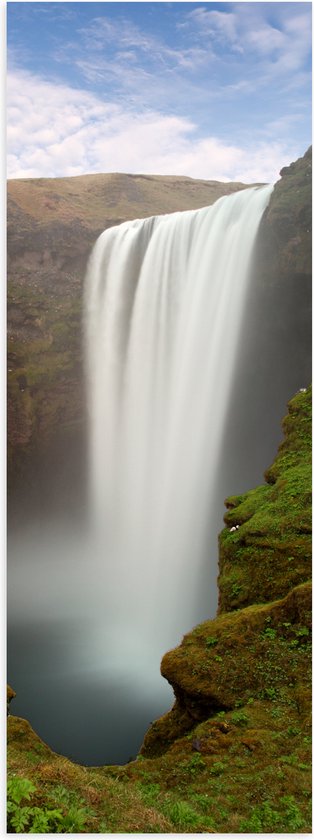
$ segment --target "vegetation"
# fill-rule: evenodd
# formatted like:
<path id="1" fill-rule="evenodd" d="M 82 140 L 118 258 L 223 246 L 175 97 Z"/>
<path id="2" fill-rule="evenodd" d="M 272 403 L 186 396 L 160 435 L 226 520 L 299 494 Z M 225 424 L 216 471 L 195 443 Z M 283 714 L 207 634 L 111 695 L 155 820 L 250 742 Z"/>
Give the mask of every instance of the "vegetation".
<path id="1" fill-rule="evenodd" d="M 288 593 L 297 583 L 308 580 L 311 572 L 311 387 L 304 392 L 299 392 L 289 404 L 289 412 L 283 423 L 285 437 L 274 463 L 265 473 L 267 483 L 240 496 L 229 497 L 226 501 L 227 511 L 225 518 L 226 527 L 220 535 L 219 607 L 221 612 L 232 610 L 254 603 L 261 603 Z M 237 530 L 230 531 L 235 524 L 239 526 Z M 275 632 L 269 628 L 268 636 Z"/>
<path id="2" fill-rule="evenodd" d="M 18 312 L 23 311 L 23 325 L 18 323 L 13 334 L 9 335 L 8 350 L 8 460 L 9 474 L 18 472 L 24 462 L 32 456 L 35 448 L 43 450 L 55 435 L 74 429 L 79 413 L 84 417 L 83 402 L 83 387 L 79 390 L 77 386 L 78 371 L 82 368 L 81 307 L 77 301 L 65 297 L 62 292 L 37 289 L 11 282 L 8 291 L 8 320 L 18 317 Z"/>

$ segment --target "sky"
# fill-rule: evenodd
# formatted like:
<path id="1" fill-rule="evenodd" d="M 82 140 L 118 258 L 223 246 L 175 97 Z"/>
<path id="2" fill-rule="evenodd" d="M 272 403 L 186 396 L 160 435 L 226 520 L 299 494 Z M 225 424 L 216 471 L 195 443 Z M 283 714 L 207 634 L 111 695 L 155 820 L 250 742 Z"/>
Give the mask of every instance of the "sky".
<path id="1" fill-rule="evenodd" d="M 278 180 L 280 169 L 305 153 L 311 142 L 311 2 L 55 2 L 7 2 L 7 146 L 9 178 L 69 176 L 101 172 L 120 172 L 186 176 L 205 179 L 273 182 Z"/>

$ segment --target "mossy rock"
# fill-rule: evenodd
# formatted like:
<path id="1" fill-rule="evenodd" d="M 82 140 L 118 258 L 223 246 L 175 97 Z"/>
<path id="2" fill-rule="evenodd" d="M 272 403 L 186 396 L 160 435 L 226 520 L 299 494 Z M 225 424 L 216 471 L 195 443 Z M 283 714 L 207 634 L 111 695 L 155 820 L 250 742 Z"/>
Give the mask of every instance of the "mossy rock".
<path id="1" fill-rule="evenodd" d="M 311 574 L 311 387 L 295 396 L 288 405 L 289 412 L 283 423 L 285 438 L 272 465 L 265 473 L 266 484 L 239 496 L 230 497 L 226 500 L 227 512 L 224 518 L 226 525 L 219 538 L 219 611 L 224 612 L 282 596 L 299 583 L 308 580 Z"/>
<path id="2" fill-rule="evenodd" d="M 184 801 L 198 813 L 200 824 L 203 817 L 215 832 L 228 833 L 290 832 L 311 830 L 311 742 L 309 721 L 300 715 L 296 703 L 255 699 L 251 696 L 245 705 L 197 723 L 190 734 L 176 739 L 163 754 L 157 757 L 144 757 L 116 771 L 121 782 L 127 780 L 154 796 L 157 808 L 165 808 L 170 800 Z M 201 833 L 205 828 L 194 828 Z"/>
<path id="3" fill-rule="evenodd" d="M 283 599 L 264 605 L 252 606 L 236 612 L 219 615 L 216 619 L 201 624 L 183 638 L 181 645 L 164 656 L 161 665 L 161 673 L 173 687 L 176 699 L 175 707 L 167 715 L 155 722 L 146 735 L 142 749 L 142 755 L 152 756 L 164 752 L 174 740 L 195 727 L 199 721 L 214 717 L 219 712 L 225 712 L 246 704 L 250 698 L 274 701 L 298 707 L 299 697 L 310 685 L 311 633 L 311 583 L 297 586 Z"/>
<path id="4" fill-rule="evenodd" d="M 7 712 L 9 715 L 9 709 L 11 701 L 15 698 L 16 694 L 16 693 L 9 684 L 8 686 L 7 684 Z"/>

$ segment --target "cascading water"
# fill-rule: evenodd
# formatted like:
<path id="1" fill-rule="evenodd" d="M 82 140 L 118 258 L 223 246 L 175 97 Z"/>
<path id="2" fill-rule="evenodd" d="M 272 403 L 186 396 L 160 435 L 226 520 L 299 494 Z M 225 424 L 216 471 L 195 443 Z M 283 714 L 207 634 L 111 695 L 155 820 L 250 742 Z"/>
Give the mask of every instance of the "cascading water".
<path id="1" fill-rule="evenodd" d="M 90 478 L 91 524 L 96 552 L 103 558 L 104 613 L 108 621 L 111 654 L 106 662 L 122 677 L 130 671 L 132 682 L 150 685 L 152 694 L 159 691 L 159 664 L 162 654 L 196 623 L 208 617 L 210 593 L 216 586 L 216 556 L 211 558 L 209 550 L 211 532 L 216 543 L 218 527 L 213 514 L 216 490 L 223 461 L 223 436 L 250 275 L 251 255 L 259 223 L 270 197 L 272 186 L 244 190 L 219 200 L 208 208 L 128 222 L 105 231 L 98 239 L 90 260 L 85 293 L 87 375 L 90 422 Z"/>

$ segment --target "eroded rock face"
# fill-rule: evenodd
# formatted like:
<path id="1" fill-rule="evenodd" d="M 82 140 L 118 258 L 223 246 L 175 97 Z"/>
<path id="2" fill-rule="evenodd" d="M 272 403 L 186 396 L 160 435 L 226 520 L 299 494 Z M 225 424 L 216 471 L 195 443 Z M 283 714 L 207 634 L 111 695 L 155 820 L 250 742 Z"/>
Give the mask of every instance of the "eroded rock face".
<path id="1" fill-rule="evenodd" d="M 294 350 L 294 360 L 290 360 L 290 368 L 293 363 L 296 370 L 301 371 L 304 377 L 302 385 L 307 386 L 311 380 L 311 327 L 312 323 L 311 306 L 312 272 L 312 148 L 310 147 L 303 157 L 281 171 L 281 178 L 276 184 L 268 207 L 263 218 L 260 233 L 260 253 L 256 255 L 259 260 L 260 282 L 264 290 L 266 307 L 268 300 L 272 301 L 269 313 L 269 329 L 275 329 L 279 340 L 277 353 L 287 352 L 288 339 L 293 340 Z M 273 291 L 276 286 L 275 297 Z"/>
<path id="2" fill-rule="evenodd" d="M 272 245 L 268 254 L 269 265 L 274 257 L 276 259 L 275 272 L 281 276 L 283 283 L 291 273 L 298 275 L 299 279 L 308 278 L 311 264 L 312 228 L 311 200 L 312 190 L 312 148 L 310 147 L 302 158 L 281 170 L 281 179 L 276 183 L 274 191 L 264 217 L 263 224 Z"/>
<path id="3" fill-rule="evenodd" d="M 217 713 L 230 711 L 258 700 L 266 701 L 275 698 L 288 705 L 293 702 L 303 708 L 309 700 L 310 685 L 309 681 L 311 618 L 311 584 L 307 583 L 293 589 L 286 598 L 259 607 L 253 606 L 239 611 L 234 615 L 226 615 L 200 625 L 184 637 L 180 647 L 166 654 L 162 660 L 161 673 L 173 687 L 176 698 L 175 708 L 154 724 L 145 737 L 141 753 L 149 757 L 164 753 L 172 742 L 193 729 L 199 722 L 216 717 Z"/>
<path id="4" fill-rule="evenodd" d="M 10 704 L 12 701 L 16 696 L 16 692 L 14 691 L 10 685 L 7 685 L 7 712 L 9 715 Z"/>

